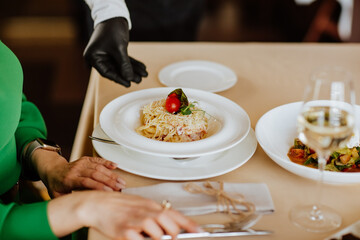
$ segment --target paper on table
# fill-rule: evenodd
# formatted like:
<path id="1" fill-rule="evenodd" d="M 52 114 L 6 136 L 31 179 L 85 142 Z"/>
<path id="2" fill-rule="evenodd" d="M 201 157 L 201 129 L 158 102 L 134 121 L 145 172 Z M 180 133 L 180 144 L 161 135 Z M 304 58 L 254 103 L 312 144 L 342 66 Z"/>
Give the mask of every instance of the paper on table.
<path id="1" fill-rule="evenodd" d="M 185 215 L 200 215 L 218 212 L 218 207 L 216 197 L 203 194 L 198 194 L 190 193 L 183 189 L 184 183 L 163 183 L 145 187 L 129 188 L 123 189 L 124 193 L 137 195 L 148 198 L 160 203 L 164 200 L 169 200 L 171 203 L 173 208 L 181 212 Z M 263 183 L 224 183 L 224 191 L 230 194 L 239 194 L 243 195 L 246 201 L 254 204 L 256 208 L 256 213 L 261 214 L 268 214 L 274 212 L 274 205 L 267 185 Z M 237 209 L 246 210 L 245 206 L 239 205 Z M 210 182 L 217 188 L 218 188 L 218 182 Z M 195 182 L 202 186 L 203 182 Z M 224 209 L 219 205 L 219 210 L 221 211 Z"/>

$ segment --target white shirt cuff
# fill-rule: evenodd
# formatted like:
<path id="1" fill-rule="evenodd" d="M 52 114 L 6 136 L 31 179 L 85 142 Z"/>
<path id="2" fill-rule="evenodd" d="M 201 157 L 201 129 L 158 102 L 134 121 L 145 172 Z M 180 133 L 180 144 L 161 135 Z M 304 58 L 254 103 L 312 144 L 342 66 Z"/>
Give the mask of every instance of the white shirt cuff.
<path id="1" fill-rule="evenodd" d="M 127 19 L 129 27 L 130 30 L 131 28 L 131 24 L 130 15 L 128 9 L 124 0 L 85 0 L 85 1 L 91 10 L 91 14 L 92 18 L 94 21 L 94 27 L 99 23 L 111 18 L 118 17 L 123 17 Z"/>

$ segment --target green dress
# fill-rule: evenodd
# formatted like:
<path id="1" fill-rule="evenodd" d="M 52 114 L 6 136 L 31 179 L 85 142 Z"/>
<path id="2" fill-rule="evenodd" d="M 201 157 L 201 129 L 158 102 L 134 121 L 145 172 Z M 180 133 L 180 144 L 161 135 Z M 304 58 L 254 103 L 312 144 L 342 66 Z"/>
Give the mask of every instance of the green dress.
<path id="1" fill-rule="evenodd" d="M 28 101 L 22 92 L 23 84 L 23 75 L 21 66 L 15 55 L 0 41 L 0 126 L 0 195 L 6 192 L 14 186 L 19 179 L 21 174 L 22 166 L 20 154 L 24 146 L 30 141 L 38 137 L 46 137 L 46 128 L 42 117 L 35 105 Z M 4 204 L 0 199 L 0 240 L 33 239 L 39 240 L 44 239 L 57 239 L 50 228 L 47 216 L 47 202 L 42 202 L 30 204 L 24 204 L 16 203 Z"/>

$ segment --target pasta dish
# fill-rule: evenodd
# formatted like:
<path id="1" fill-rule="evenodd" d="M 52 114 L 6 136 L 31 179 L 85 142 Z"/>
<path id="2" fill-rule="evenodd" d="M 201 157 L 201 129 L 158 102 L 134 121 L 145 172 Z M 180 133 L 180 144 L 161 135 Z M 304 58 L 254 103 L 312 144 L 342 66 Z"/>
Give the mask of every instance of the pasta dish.
<path id="1" fill-rule="evenodd" d="M 187 108 L 190 110 L 190 114 L 185 115 L 181 113 L 174 114 L 169 112 L 165 107 L 167 99 L 166 98 L 154 101 L 143 107 L 141 119 L 142 125 L 136 129 L 137 132 L 145 137 L 161 141 L 170 142 L 189 142 L 199 140 L 205 138 L 208 130 L 208 120 L 205 115 L 205 112 L 198 108 L 192 104 L 189 104 Z"/>

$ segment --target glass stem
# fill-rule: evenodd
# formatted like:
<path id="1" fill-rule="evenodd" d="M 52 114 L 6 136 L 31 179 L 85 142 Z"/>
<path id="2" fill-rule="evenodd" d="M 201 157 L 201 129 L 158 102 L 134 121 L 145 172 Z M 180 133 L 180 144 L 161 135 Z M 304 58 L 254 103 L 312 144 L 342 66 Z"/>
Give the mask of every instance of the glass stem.
<path id="1" fill-rule="evenodd" d="M 311 212 L 311 219 L 314 221 L 320 221 L 323 219 L 323 215 L 322 213 L 319 205 L 322 201 L 323 189 L 322 184 L 323 186 L 323 178 L 326 162 L 326 158 L 325 160 L 324 154 L 319 151 L 318 152 L 318 163 L 319 177 L 317 181 L 316 193 L 316 197 L 315 202 L 313 205 L 313 208 Z"/>

